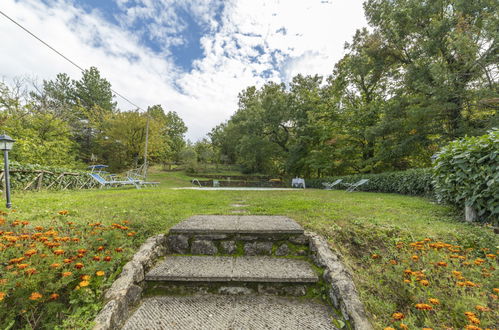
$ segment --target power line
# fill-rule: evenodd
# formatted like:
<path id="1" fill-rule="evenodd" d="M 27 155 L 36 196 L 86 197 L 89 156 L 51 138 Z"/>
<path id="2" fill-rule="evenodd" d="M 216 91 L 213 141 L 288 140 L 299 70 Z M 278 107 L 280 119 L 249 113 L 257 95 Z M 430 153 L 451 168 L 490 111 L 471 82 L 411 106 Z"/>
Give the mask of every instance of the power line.
<path id="1" fill-rule="evenodd" d="M 30 35 L 37 40 L 57 54 L 63 58 L 68 62 L 83 72 L 84 70 L 83 68 L 67 57 L 43 40 L 37 36 L 29 30 L 0 10 L 0 14 L 1 14 L 13 23 L 19 27 Z M 143 109 L 118 92 L 112 89 L 110 90 L 116 95 L 120 97 L 124 100 L 138 109 L 144 111 Z"/>

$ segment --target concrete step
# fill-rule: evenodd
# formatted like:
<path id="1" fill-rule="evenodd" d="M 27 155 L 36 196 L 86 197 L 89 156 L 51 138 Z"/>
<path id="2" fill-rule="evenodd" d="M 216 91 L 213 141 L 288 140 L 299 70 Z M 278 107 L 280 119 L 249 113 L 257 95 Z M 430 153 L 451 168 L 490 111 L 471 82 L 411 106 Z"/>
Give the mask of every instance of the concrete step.
<path id="1" fill-rule="evenodd" d="M 257 256 L 253 257 L 222 257 L 200 256 L 167 256 L 164 261 L 160 262 L 147 273 L 145 277 L 146 281 L 168 281 L 191 282 L 257 282 L 290 283 L 317 283 L 318 277 L 307 261 L 297 259 L 266 257 Z"/>
<path id="2" fill-rule="evenodd" d="M 162 297 L 146 298 L 131 317 L 126 321 L 123 330 L 162 329 L 187 329 L 200 330 L 251 329 L 255 330 L 266 329 L 284 329 L 288 330 L 303 329 L 336 329 L 333 325 L 333 321 L 329 307 L 320 303 L 296 298 L 267 296 L 233 296 L 198 295 L 194 296 Z"/>
<path id="3" fill-rule="evenodd" d="M 192 217 L 178 224 L 169 230 L 168 247 L 172 253 L 180 254 L 211 255 L 217 254 L 228 255 L 237 253 L 247 255 L 276 255 L 280 256 L 293 255 L 308 255 L 308 241 L 301 226 L 291 219 L 281 216 L 206 215 L 205 215 Z"/>
<path id="4" fill-rule="evenodd" d="M 304 231 L 302 227 L 290 218 L 282 216 L 278 216 L 232 215 L 198 215 L 187 219 L 171 228 L 169 234 L 230 234 L 234 233 L 245 234 L 303 234 Z"/>

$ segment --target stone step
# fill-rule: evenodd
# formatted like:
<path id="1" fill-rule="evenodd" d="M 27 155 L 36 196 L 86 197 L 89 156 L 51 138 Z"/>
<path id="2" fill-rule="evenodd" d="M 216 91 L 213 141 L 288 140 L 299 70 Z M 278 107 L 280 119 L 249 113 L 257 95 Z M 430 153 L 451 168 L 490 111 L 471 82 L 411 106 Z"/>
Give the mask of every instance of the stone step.
<path id="1" fill-rule="evenodd" d="M 126 322 L 122 329 L 127 330 L 152 329 L 208 329 L 212 330 L 237 329 L 285 329 L 289 330 L 302 329 L 335 329 L 331 312 L 328 306 L 320 303 L 296 298 L 267 296 L 231 296 L 197 295 L 191 296 L 153 297 L 145 299 L 134 313 Z"/>
<path id="2" fill-rule="evenodd" d="M 229 215 L 200 215 L 191 217 L 184 221 L 176 225 L 169 230 L 169 234 L 232 234 L 236 233 L 241 234 L 303 234 L 304 231 L 302 227 L 290 218 L 282 216 Z"/>
<path id="3" fill-rule="evenodd" d="M 170 229 L 167 246 L 172 253 L 183 254 L 210 255 L 219 254 L 229 255 L 237 253 L 248 255 L 276 255 L 280 256 L 291 255 L 308 255 L 308 240 L 302 227 L 294 221 L 286 217 L 280 216 L 248 216 L 226 215 L 204 215 L 202 216 L 194 216 L 178 224 Z"/>
<path id="4" fill-rule="evenodd" d="M 164 261 L 160 262 L 147 273 L 145 277 L 146 281 L 165 281 L 188 282 L 235 282 L 296 283 L 317 283 L 318 277 L 307 261 L 297 259 L 266 257 L 254 256 L 256 257 L 222 257 L 200 256 L 167 256 Z"/>

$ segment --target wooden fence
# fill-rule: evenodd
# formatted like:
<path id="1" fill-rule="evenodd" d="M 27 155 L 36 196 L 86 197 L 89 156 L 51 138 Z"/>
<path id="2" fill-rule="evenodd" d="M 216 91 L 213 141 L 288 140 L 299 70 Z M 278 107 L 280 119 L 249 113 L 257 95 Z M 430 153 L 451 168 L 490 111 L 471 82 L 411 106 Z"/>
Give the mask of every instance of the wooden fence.
<path id="1" fill-rule="evenodd" d="M 83 189 L 95 188 L 98 184 L 87 173 L 81 172 L 53 172 L 46 170 L 38 170 L 12 169 L 9 171 L 10 177 L 11 189 L 19 191 L 25 191 L 56 190 Z M 4 171 L 0 169 L 0 186 L 4 191 L 5 183 Z"/>

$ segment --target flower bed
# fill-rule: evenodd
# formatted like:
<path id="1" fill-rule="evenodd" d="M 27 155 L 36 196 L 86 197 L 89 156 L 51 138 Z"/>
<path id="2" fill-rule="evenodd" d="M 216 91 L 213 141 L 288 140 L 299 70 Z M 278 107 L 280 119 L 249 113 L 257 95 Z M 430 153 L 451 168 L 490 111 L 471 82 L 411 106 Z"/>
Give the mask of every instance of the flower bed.
<path id="1" fill-rule="evenodd" d="M 26 221 L 15 220 L 16 213 L 7 214 L 3 212 L 0 216 L 0 259 L 3 263 L 0 269 L 0 328 L 35 328 L 41 325 L 45 328 L 53 328 L 57 325 L 70 328 L 79 328 L 86 318 L 94 314 L 100 308 L 102 291 L 114 278 L 119 267 L 131 252 L 135 233 L 127 222 L 115 223 L 107 226 L 97 222 L 89 224 L 77 224 L 72 221 L 68 211 L 61 211 L 52 219 L 50 227 L 35 226 Z"/>
<path id="2" fill-rule="evenodd" d="M 398 329 L 451 329 L 457 327 L 461 329 L 472 329 L 493 328 L 499 316 L 499 305 L 498 300 L 499 288 L 494 287 L 494 278 L 498 279 L 496 251 L 491 251 L 485 248 L 477 250 L 441 242 L 435 242 L 429 239 L 408 243 L 400 242 L 396 244 L 395 252 L 373 253 L 371 257 L 372 269 L 383 273 L 384 282 L 379 285 L 390 285 L 395 292 L 396 301 L 386 302 L 394 307 L 391 316 L 383 316 L 384 319 L 392 319 L 385 330 Z"/>

